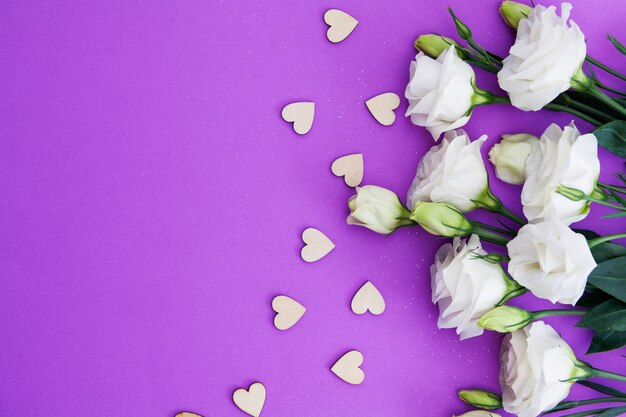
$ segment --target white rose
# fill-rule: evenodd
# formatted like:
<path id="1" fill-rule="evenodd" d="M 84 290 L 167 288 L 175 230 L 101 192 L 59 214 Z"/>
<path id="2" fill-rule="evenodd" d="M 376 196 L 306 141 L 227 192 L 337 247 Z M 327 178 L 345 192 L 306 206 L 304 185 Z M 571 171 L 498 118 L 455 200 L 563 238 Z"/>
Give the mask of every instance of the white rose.
<path id="1" fill-rule="evenodd" d="M 587 372 L 576 367 L 582 363 L 578 361 L 568 344 L 561 338 L 553 328 L 539 320 L 522 329 L 506 335 L 501 345 L 500 360 L 500 381 L 504 409 L 520 417 L 536 417 L 542 412 L 552 408 L 567 396 L 575 379 L 582 379 L 589 376 Z"/>
<path id="2" fill-rule="evenodd" d="M 571 20 L 569 27 L 567 22 L 572 6 L 568 3 L 561 3 L 561 17 L 556 14 L 554 5 L 547 8 L 540 5 L 535 6 L 528 18 L 520 20 L 514 45 L 510 48 L 509 55 L 503 61 L 503 67 L 498 73 L 498 81 L 501 88 L 508 92 L 512 105 L 523 110 L 539 110 L 569 88 L 573 77 L 581 67 L 586 55 L 586 46 L 584 36 L 577 25 Z"/>
<path id="3" fill-rule="evenodd" d="M 434 264 L 430 267 L 432 296 L 433 303 L 437 304 L 440 312 L 438 322 L 438 328 L 455 328 L 461 339 L 477 336 L 483 333 L 484 329 L 478 326 L 477 322 L 481 317 L 503 299 L 510 289 L 510 282 L 499 264 L 476 258 L 475 255 L 485 255 L 478 236 L 473 235 L 466 241 L 457 237 L 450 243 L 445 244 L 437 251 Z"/>
<path id="4" fill-rule="evenodd" d="M 405 208 L 396 194 L 389 190 L 378 186 L 366 185 L 357 189 L 357 194 L 351 197 L 347 202 L 351 212 L 347 220 L 347 224 L 362 226 L 381 234 L 389 234 L 399 227 L 413 223 L 409 218 L 410 212 Z"/>
<path id="5" fill-rule="evenodd" d="M 550 219 L 534 224 L 527 224 L 520 229 L 516 237 L 507 244 L 507 248 L 510 259 L 507 270 L 518 283 L 527 288 L 537 297 L 560 303 L 575 305 L 584 292 L 588 275 L 597 266 L 584 235 L 575 232 L 562 222 L 556 219 Z"/>
<path id="6" fill-rule="evenodd" d="M 531 150 L 533 145 L 539 138 L 533 135 L 521 133 L 523 134 L 502 135 L 502 140 L 494 145 L 489 152 L 489 159 L 495 168 L 496 176 L 501 180 L 510 184 L 523 184 L 525 179 L 524 170 L 526 160 Z"/>
<path id="7" fill-rule="evenodd" d="M 474 210 L 477 206 L 472 200 L 482 200 L 488 188 L 488 175 L 480 151 L 483 142 L 488 138 L 485 134 L 477 140 L 472 142 L 463 130 L 447 133 L 440 144 L 432 147 L 419 162 L 416 175 L 409 189 L 407 200 L 408 207 L 412 209 L 416 202 L 444 202 L 452 205 L 462 212 Z"/>
<path id="8" fill-rule="evenodd" d="M 426 128 L 436 141 L 443 132 L 464 126 L 469 121 L 469 114 L 472 108 L 472 100 L 474 93 L 472 82 L 475 78 L 474 72 L 470 65 L 458 57 L 455 47 L 451 46 L 439 55 L 436 61 L 420 51 L 410 66 L 410 80 L 406 88 L 405 95 L 410 104 L 404 116 L 411 116 L 412 123 Z"/>
<path id="9" fill-rule="evenodd" d="M 551 216 L 555 216 L 569 224 L 581 220 L 587 216 L 589 209 L 589 203 L 585 201 L 573 201 L 555 191 L 559 185 L 575 188 L 587 194 L 592 194 L 600 171 L 600 164 L 597 154 L 597 138 L 592 134 L 581 135 L 573 123 L 561 130 L 555 123 L 551 125 L 542 135 L 540 140 L 533 145 L 531 152 L 526 161 L 525 172 L 526 180 L 523 187 L 521 199 L 525 216 L 530 222 Z"/>

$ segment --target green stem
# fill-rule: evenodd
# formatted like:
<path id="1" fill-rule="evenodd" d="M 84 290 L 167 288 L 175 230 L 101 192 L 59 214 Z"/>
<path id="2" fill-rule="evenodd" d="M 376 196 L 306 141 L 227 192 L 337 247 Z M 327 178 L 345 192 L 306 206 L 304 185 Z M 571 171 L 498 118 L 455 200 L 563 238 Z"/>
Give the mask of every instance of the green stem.
<path id="1" fill-rule="evenodd" d="M 500 214 L 508 218 L 513 221 L 522 226 L 526 225 L 527 222 L 523 219 L 515 214 L 507 208 L 506 208 L 501 200 L 491 192 L 489 185 L 488 184 L 484 194 L 480 198 L 476 200 L 471 200 L 476 204 L 477 208 L 481 208 L 492 212 Z M 505 234 L 511 234 L 511 231 L 502 232 Z"/>
<path id="2" fill-rule="evenodd" d="M 551 310 L 541 310 L 533 312 L 533 320 L 545 317 L 553 316 L 576 315 L 582 315 L 586 314 L 587 310 L 560 309 L 553 309 Z"/>
<path id="3" fill-rule="evenodd" d="M 493 231 L 497 233 L 513 237 L 517 236 L 516 235 L 516 234 L 510 231 L 506 230 L 493 226 L 484 223 L 480 223 L 480 226 L 488 230 Z"/>
<path id="4" fill-rule="evenodd" d="M 591 373 L 592 378 L 593 377 L 597 377 L 624 382 L 626 382 L 626 376 L 624 375 L 623 375 L 590 367 L 588 368 Z M 626 397 L 622 397 L 622 401 L 626 402 Z M 612 397 L 615 398 L 619 398 L 617 397 Z"/>
<path id="5" fill-rule="evenodd" d="M 602 408 L 600 409 L 588 410 L 574 413 L 566 414 L 564 414 L 558 417 L 585 417 L 587 416 L 599 414 L 609 410 L 611 410 L 611 408 Z"/>
<path id="6" fill-rule="evenodd" d="M 527 222 L 520 217 L 515 214 L 506 207 L 502 205 L 500 210 L 499 213 L 522 226 L 526 225 Z"/>
<path id="7" fill-rule="evenodd" d="M 626 81 L 626 76 L 611 68 L 605 65 L 593 58 L 587 55 L 586 60 L 589 62 L 609 73 L 621 79 Z"/>
<path id="8" fill-rule="evenodd" d="M 604 242 L 626 237 L 626 233 L 617 233 L 619 234 L 614 234 L 600 237 L 592 239 L 588 241 L 589 248 L 592 248 Z"/>
<path id="9" fill-rule="evenodd" d="M 560 111 L 569 113 L 596 126 L 599 126 L 603 124 L 595 119 L 579 111 L 566 106 L 554 103 L 550 103 L 543 107 L 553 111 Z"/>
<path id="10" fill-rule="evenodd" d="M 598 180 L 597 184 L 602 187 L 617 192 L 621 194 L 626 194 L 626 189 L 625 187 L 617 186 L 600 182 Z"/>
<path id="11" fill-rule="evenodd" d="M 607 91 L 623 96 L 626 96 L 626 92 L 621 91 L 610 87 L 604 84 L 597 80 L 594 80 L 595 84 L 600 88 Z"/>
<path id="12" fill-rule="evenodd" d="M 586 86 L 585 91 L 621 115 L 623 119 L 622 120 L 626 119 L 626 109 L 618 103 L 612 98 L 607 95 L 603 92 L 596 86 L 592 84 Z"/>
<path id="13" fill-rule="evenodd" d="M 611 387 L 595 382 L 584 380 L 580 380 L 576 383 L 598 392 L 609 396 L 620 397 L 626 397 L 626 393 Z"/>
<path id="14" fill-rule="evenodd" d="M 601 403 L 613 403 L 626 402 L 626 398 L 622 397 L 601 397 L 587 400 L 569 401 L 565 401 L 560 403 L 556 406 L 550 410 L 547 411 L 543 414 L 547 414 L 559 411 L 573 408 L 581 406 L 586 405 Z"/>
<path id="15" fill-rule="evenodd" d="M 597 120 L 601 120 L 603 119 L 608 122 L 613 120 L 603 112 L 585 104 L 572 99 L 564 93 L 562 94 L 568 99 L 568 105 L 588 115 L 593 117 Z"/>
<path id="16" fill-rule="evenodd" d="M 476 234 L 482 239 L 486 241 L 491 243 L 500 245 L 505 246 L 509 243 L 509 240 L 504 237 L 490 231 L 483 227 L 484 225 L 478 222 L 473 222 L 474 226 L 472 233 Z"/>

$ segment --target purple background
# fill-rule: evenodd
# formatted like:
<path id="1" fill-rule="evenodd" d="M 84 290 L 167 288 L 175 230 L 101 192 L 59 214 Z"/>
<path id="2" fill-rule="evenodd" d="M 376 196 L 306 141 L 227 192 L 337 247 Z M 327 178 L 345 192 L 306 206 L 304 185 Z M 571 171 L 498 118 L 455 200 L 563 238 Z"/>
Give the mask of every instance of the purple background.
<path id="1" fill-rule="evenodd" d="M 402 230 L 388 238 L 345 224 L 350 189 L 329 172 L 332 160 L 348 153 L 363 152 L 365 161 L 364 183 L 388 187 L 404 197 L 419 158 L 433 143 L 428 133 L 402 117 L 404 99 L 393 127 L 379 126 L 366 109 L 363 101 L 385 91 L 403 94 L 416 35 L 430 32 L 455 33 L 444 3 L 432 0 L 314 2 L 307 0 L 272 2 L 216 1 L 153 2 L 145 1 L 5 1 L 0 1 L 0 395 L 0 416 L 171 416 L 184 409 L 208 416 L 243 416 L 230 400 L 233 389 L 261 380 L 269 392 L 262 416 L 447 416 L 469 410 L 455 396 L 459 387 L 497 388 L 498 335 L 492 334 L 460 342 L 453 331 L 436 329 L 436 308 L 431 305 L 428 268 L 441 241 L 416 228 Z M 574 1 L 573 18 L 587 35 L 590 54 L 625 71 L 625 61 L 604 38 L 607 31 L 624 40 L 626 14 L 621 1 Z M 490 135 L 485 153 L 501 133 L 541 133 L 551 121 L 568 124 L 570 116 L 548 112 L 525 113 L 504 105 L 478 108 L 466 129 L 471 136 Z M 514 35 L 499 19 L 496 0 L 449 2 L 487 48 L 504 55 Z M 382 291 L 388 306 L 383 316 L 355 316 L 348 307 L 352 295 L 368 278 Z M 271 298 L 283 293 L 308 306 L 308 312 L 293 329 L 280 333 L 272 325 Z M 306 264 L 299 257 L 301 231 L 308 226 L 318 227 L 336 243 L 336 249 L 318 263 Z M 301 138 L 279 117 L 282 106 L 294 100 L 315 100 L 316 116 L 311 132 Z M 353 348 L 363 352 L 366 381 L 358 387 L 343 383 L 328 370 L 342 353 Z M 323 12 L 334 6 L 354 15 L 361 23 L 343 43 L 333 45 L 326 40 Z M 580 355 L 584 354 L 591 333 L 572 327 L 573 319 L 550 319 Z M 597 366 L 625 372 L 623 351 L 586 357 Z M 606 233 L 624 225 L 620 220 L 597 221 L 603 210 L 595 206 L 590 218 L 578 225 Z M 519 213 L 519 188 L 493 181 L 493 189 Z M 601 150 L 603 181 L 623 166 L 617 158 Z M 494 77 L 478 71 L 478 85 L 494 89 Z M 551 305 L 525 297 L 519 304 L 545 308 Z M 588 393 L 581 387 L 570 397 L 579 398 Z M 579 121 L 581 131 L 591 127 Z"/>

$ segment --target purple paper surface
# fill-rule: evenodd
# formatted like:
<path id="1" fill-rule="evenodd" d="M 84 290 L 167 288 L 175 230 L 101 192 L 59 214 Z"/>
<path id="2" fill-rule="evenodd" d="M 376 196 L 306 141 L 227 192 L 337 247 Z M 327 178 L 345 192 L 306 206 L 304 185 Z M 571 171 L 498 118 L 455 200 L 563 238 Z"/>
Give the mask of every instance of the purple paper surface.
<path id="1" fill-rule="evenodd" d="M 262 416 L 448 416 L 470 410 L 455 397 L 459 388 L 479 387 L 497 390 L 499 335 L 492 333 L 460 342 L 454 331 L 436 329 L 437 310 L 430 302 L 429 264 L 442 241 L 417 228 L 402 229 L 387 238 L 364 229 L 346 226 L 348 187 L 329 171 L 333 159 L 349 153 L 364 153 L 364 183 L 388 187 L 404 198 L 420 157 L 434 143 L 428 133 L 402 117 L 407 103 L 403 100 L 393 127 L 379 126 L 363 103 L 383 91 L 403 95 L 416 36 L 426 33 L 456 34 L 445 4 L 438 1 L 203 1 L 165 2 L 131 1 L 71 1 L 0 1 L 0 359 L 0 416 L 137 417 L 172 416 L 183 409 L 210 416 L 244 416 L 230 400 L 233 390 L 261 380 L 269 391 Z M 604 37 L 608 32 L 626 41 L 624 3 L 618 0 L 575 1 L 572 16 L 586 35 L 589 54 L 624 72 L 626 61 Z M 546 111 L 525 113 L 506 105 L 478 107 L 466 129 L 472 138 L 489 134 L 484 154 L 502 133 L 528 132 L 539 135 L 552 121 L 565 126 L 573 117 Z M 499 19 L 496 0 L 448 2 L 485 47 L 504 56 L 515 35 Z M 623 350 L 583 357 L 592 333 L 573 327 L 576 318 L 547 318 L 582 358 L 601 368 L 625 372 Z M 317 227 L 333 240 L 337 248 L 321 261 L 309 265 L 300 259 L 301 231 L 307 227 Z M 309 308 L 300 322 L 284 333 L 273 328 L 272 297 L 285 293 Z M 348 307 L 353 293 L 370 279 L 384 295 L 388 309 L 380 316 L 353 314 Z M 299 99 L 316 102 L 313 130 L 301 138 L 279 116 L 283 105 Z M 330 372 L 330 365 L 350 348 L 363 352 L 365 381 L 360 387 L 346 384 Z M 324 10 L 337 7 L 360 20 L 354 32 L 339 45 L 325 40 Z M 624 228 L 624 220 L 597 220 L 606 211 L 594 205 L 589 218 L 575 225 L 605 234 Z M 491 178 L 495 193 L 520 214 L 519 189 Z M 609 181 L 624 162 L 600 148 L 603 181 Z M 533 308 L 550 308 L 552 304 L 525 296 L 515 304 Z M 477 70 L 478 85 L 497 91 L 493 76 Z M 592 395 L 584 388 L 575 386 L 570 399 Z M 592 126 L 576 120 L 583 133 Z M 495 220 L 475 212 L 471 217 Z"/>

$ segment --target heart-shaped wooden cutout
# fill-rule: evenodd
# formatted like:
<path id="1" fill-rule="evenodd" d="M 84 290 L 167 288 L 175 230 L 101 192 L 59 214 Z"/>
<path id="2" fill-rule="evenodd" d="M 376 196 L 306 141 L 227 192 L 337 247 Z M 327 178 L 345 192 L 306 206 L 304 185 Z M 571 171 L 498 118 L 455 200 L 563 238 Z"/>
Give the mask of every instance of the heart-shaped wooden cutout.
<path id="1" fill-rule="evenodd" d="M 344 176 L 344 180 L 347 185 L 351 187 L 356 187 L 362 182 L 364 168 L 363 163 L 363 155 L 359 153 L 360 154 L 352 154 L 343 156 L 337 159 L 332 163 L 331 168 L 332 173 L 337 176 Z"/>
<path id="2" fill-rule="evenodd" d="M 324 20 L 329 26 L 327 33 L 328 40 L 334 43 L 338 43 L 346 39 L 357 26 L 358 22 L 354 17 L 338 9 L 330 9 L 324 13 Z"/>
<path id="3" fill-rule="evenodd" d="M 378 289 L 368 280 L 355 294 L 352 299 L 351 308 L 354 313 L 360 315 L 369 310 L 373 315 L 379 315 L 383 313 L 385 309 L 385 301 Z"/>
<path id="4" fill-rule="evenodd" d="M 363 371 L 359 368 L 363 361 L 363 356 L 358 350 L 353 350 L 346 353 L 332 366 L 331 371 L 344 381 L 351 384 L 357 385 L 363 383 L 365 376 Z"/>
<path id="5" fill-rule="evenodd" d="M 302 234 L 302 239 L 306 245 L 301 250 L 301 256 L 304 261 L 309 262 L 314 262 L 322 258 L 335 248 L 334 243 L 320 231 L 314 228 L 306 228 Z"/>
<path id="6" fill-rule="evenodd" d="M 176 416 L 174 417 L 203 417 L 200 415 L 195 413 L 189 412 L 183 412 L 176 414 Z"/>
<path id="7" fill-rule="evenodd" d="M 295 102 L 287 105 L 282 109 L 281 115 L 284 120 L 293 124 L 293 128 L 296 133 L 303 135 L 309 132 L 312 126 L 314 118 L 315 106 L 315 102 Z"/>
<path id="8" fill-rule="evenodd" d="M 378 95 L 366 101 L 366 105 L 370 112 L 381 125 L 387 126 L 392 125 L 395 121 L 396 116 L 395 115 L 394 110 L 400 106 L 400 99 L 397 94 L 389 92 Z"/>
<path id="9" fill-rule="evenodd" d="M 282 295 L 278 295 L 272 301 L 272 308 L 277 314 L 274 319 L 274 324 L 277 329 L 282 330 L 287 330 L 297 323 L 307 310 L 303 305 L 289 297 Z"/>
<path id="10" fill-rule="evenodd" d="M 243 388 L 237 389 L 233 394 L 233 401 L 237 407 L 249 415 L 255 417 L 259 417 L 265 402 L 266 396 L 266 388 L 261 382 L 254 382 L 247 390 Z"/>

